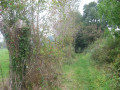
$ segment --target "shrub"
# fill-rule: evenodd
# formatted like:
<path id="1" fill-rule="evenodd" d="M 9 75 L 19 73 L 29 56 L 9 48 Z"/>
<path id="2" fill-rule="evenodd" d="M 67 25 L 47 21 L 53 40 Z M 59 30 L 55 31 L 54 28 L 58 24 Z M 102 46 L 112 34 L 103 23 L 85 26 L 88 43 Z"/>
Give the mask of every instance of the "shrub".
<path id="1" fill-rule="evenodd" d="M 76 35 L 75 40 L 75 52 L 80 52 L 84 50 L 87 46 L 96 40 L 96 38 L 99 38 L 100 37 L 102 33 L 100 29 L 98 30 L 97 31 L 97 26 L 95 25 L 89 25 L 91 26 L 86 26 L 81 28 Z"/>
<path id="2" fill-rule="evenodd" d="M 100 66 L 103 65 L 110 67 L 109 74 L 109 79 L 110 79 L 112 80 L 111 85 L 114 89 L 115 90 L 119 90 L 120 86 L 120 38 L 116 38 L 108 37 L 106 38 L 101 38 L 96 41 L 95 42 L 93 45 L 89 46 L 89 47 L 87 51 L 87 52 L 91 52 L 91 56 L 93 60 L 97 61 Z"/>
<path id="3" fill-rule="evenodd" d="M 105 62 L 109 63 L 114 62 L 117 56 L 120 52 L 120 46 L 119 48 L 120 45 L 119 38 L 112 38 L 111 37 L 104 39 L 104 40 L 97 43 L 96 45 L 97 47 L 93 49 L 92 53 L 92 57 L 93 59 L 101 62 Z"/>

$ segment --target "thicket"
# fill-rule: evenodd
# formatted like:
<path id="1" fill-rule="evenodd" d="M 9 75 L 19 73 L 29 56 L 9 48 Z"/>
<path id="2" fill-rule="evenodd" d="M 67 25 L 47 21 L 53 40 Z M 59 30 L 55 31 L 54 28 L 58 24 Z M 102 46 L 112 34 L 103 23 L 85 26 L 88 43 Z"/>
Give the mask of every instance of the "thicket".
<path id="1" fill-rule="evenodd" d="M 76 22 L 77 26 L 78 25 L 80 26 L 76 28 L 78 31 L 76 34 L 74 40 L 75 38 L 75 52 L 81 52 L 86 48 L 98 38 L 101 37 L 102 33 L 103 34 L 105 27 L 106 29 L 107 23 L 107 22 L 103 17 L 101 20 L 98 14 L 98 4 L 96 2 L 92 2 L 87 5 L 84 5 L 83 14 L 83 16 L 81 16 L 81 15 L 77 13 Z"/>
<path id="2" fill-rule="evenodd" d="M 31 1 L 25 0 L 20 1 L 16 0 L 6 1 L 1 0 L 0 3 L 0 8 L 3 19 L 0 23 L 0 29 L 5 38 L 5 39 L 9 53 L 10 63 L 10 74 L 9 85 L 5 85 L 8 89 L 17 90 L 40 90 L 38 89 L 46 90 L 50 90 L 59 88 L 61 82 L 57 80 L 60 74 L 61 76 L 61 64 L 68 58 L 72 57 L 72 53 L 73 33 L 75 25 L 75 21 L 71 21 L 74 20 L 74 16 L 70 13 L 74 10 L 69 7 L 72 3 L 73 7 L 72 8 L 74 7 L 73 3 L 75 3 L 74 0 L 69 1 L 69 0 L 62 1 L 58 1 L 54 0 L 50 2 L 46 2 L 46 0 L 29 0 Z M 47 36 L 52 33 L 51 32 L 57 35 L 53 35 L 55 39 L 54 41 L 50 41 Z M 46 14 L 45 16 L 41 17 L 40 15 L 44 14 L 46 12 L 44 11 L 49 11 L 49 15 Z M 58 16 L 56 20 L 56 15 Z M 66 9 L 67 7 L 67 11 L 66 13 Z"/>
<path id="3" fill-rule="evenodd" d="M 103 38 L 103 40 L 99 40 L 98 43 L 96 40 L 96 45 L 93 50 L 92 53 L 93 51 L 92 56 L 92 58 L 95 60 L 97 60 L 104 63 L 105 62 L 111 63 L 115 62 L 116 57 L 119 55 L 120 51 L 120 46 L 119 48 L 120 44 L 119 40 L 120 40 L 119 38 L 106 37 L 108 38 Z"/>
<path id="4" fill-rule="evenodd" d="M 97 64 L 102 68 L 102 67 L 106 70 L 109 75 L 108 74 L 108 79 L 113 80 L 110 83 L 113 89 L 114 88 L 116 90 L 120 89 L 119 88 L 119 84 L 120 80 L 119 82 L 120 69 L 119 71 L 120 65 L 120 55 L 119 57 L 120 53 L 120 40 L 119 38 L 115 38 L 110 36 L 111 37 L 102 37 L 98 39 L 85 50 L 85 52 L 90 53 L 91 53 L 91 57 L 96 63 Z"/>
<path id="5" fill-rule="evenodd" d="M 91 52 L 91 57 L 101 65 L 104 65 L 109 67 L 110 69 L 110 77 L 108 78 L 112 79 L 111 86 L 112 84 L 112 88 L 113 86 L 115 90 L 119 90 L 120 86 L 120 79 L 119 81 L 120 73 L 120 44 L 119 31 L 116 30 L 116 27 L 119 27 L 119 22 L 120 18 L 118 17 L 119 13 L 119 8 L 120 2 L 117 0 L 99 0 L 98 8 L 100 16 L 105 18 L 107 20 L 108 24 L 108 26 L 111 26 L 111 30 L 106 30 L 104 33 L 104 37 L 101 38 L 96 41 L 95 42 L 91 47 L 88 47 L 93 49 L 87 50 Z"/>
<path id="6" fill-rule="evenodd" d="M 82 26 L 86 26 L 78 29 L 78 33 L 76 34 L 75 43 L 75 52 L 83 51 L 91 53 L 91 58 L 97 62 L 100 66 L 104 66 L 110 68 L 109 70 L 110 72 L 109 78 L 113 81 L 111 83 L 112 87 L 116 90 L 119 90 L 120 86 L 119 82 L 120 82 L 119 78 L 120 76 L 120 35 L 119 31 L 116 31 L 117 26 L 118 28 L 120 27 L 119 22 L 120 20 L 119 15 L 120 15 L 119 11 L 120 1 L 118 0 L 99 0 L 98 4 L 97 4 L 94 2 L 90 3 L 89 5 L 85 5 L 84 8 L 84 12 L 83 16 L 81 20 L 83 20 L 82 22 Z M 108 29 L 108 26 L 111 26 L 111 30 L 106 30 L 107 27 Z M 100 14 L 101 18 L 99 16 Z M 101 30 L 98 30 L 99 29 Z M 85 49 L 86 48 L 88 49 Z"/>
<path id="7" fill-rule="evenodd" d="M 91 25 L 89 26 L 85 26 L 81 28 L 80 29 L 76 35 L 75 40 L 75 50 L 76 54 L 77 52 L 81 52 L 86 48 L 98 38 L 102 35 L 102 33 L 101 29 L 98 30 L 96 25 Z"/>

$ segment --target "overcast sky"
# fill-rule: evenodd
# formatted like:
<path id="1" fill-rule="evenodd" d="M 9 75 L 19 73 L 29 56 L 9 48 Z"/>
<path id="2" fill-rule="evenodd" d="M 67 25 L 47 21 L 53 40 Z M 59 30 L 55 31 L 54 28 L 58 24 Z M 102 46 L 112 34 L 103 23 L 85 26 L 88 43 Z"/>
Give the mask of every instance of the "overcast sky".
<path id="1" fill-rule="evenodd" d="M 0 31 L 0 41 L 1 43 L 3 41 L 3 37 Z"/>
<path id="2" fill-rule="evenodd" d="M 80 4 L 79 9 L 82 15 L 83 15 L 83 7 L 85 4 L 89 4 L 89 3 L 94 1 L 97 2 L 99 0 L 81 0 Z"/>

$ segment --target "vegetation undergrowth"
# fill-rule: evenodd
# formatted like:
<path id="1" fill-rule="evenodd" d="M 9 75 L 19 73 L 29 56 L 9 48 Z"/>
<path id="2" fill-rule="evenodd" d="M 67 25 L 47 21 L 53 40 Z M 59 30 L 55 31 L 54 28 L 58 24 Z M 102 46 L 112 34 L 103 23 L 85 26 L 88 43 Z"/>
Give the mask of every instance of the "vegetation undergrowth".
<path id="1" fill-rule="evenodd" d="M 91 57 L 99 66 L 100 67 L 105 66 L 110 69 L 108 70 L 110 75 L 109 76 L 112 80 L 113 78 L 113 82 L 111 83 L 115 90 L 119 90 L 120 85 L 119 84 L 120 80 L 119 79 L 120 71 L 119 67 L 120 69 L 120 62 L 119 64 L 120 60 L 120 46 L 119 48 L 120 44 L 120 39 L 116 37 L 115 38 L 111 37 L 105 37 L 107 38 L 103 37 L 105 38 L 101 38 L 96 41 L 95 42 L 95 43 L 86 49 L 86 53 L 87 52 L 91 53 Z"/>
<path id="2" fill-rule="evenodd" d="M 83 6 L 83 15 L 79 11 L 81 0 L 20 0 L 0 0 L 0 32 L 3 36 L 5 40 L 0 43 L 0 48 L 8 47 L 8 51 L 3 49 L 0 52 L 0 86 L 6 90 L 58 90 L 59 87 L 63 90 L 82 90 L 86 89 L 91 90 L 120 90 L 120 44 L 120 8 L 120 0 L 98 0 L 98 2 L 92 2 Z M 8 84 L 3 80 L 8 76 Z M 74 50 L 77 53 L 81 53 L 75 55 Z M 9 51 L 9 62 L 8 59 L 8 53 Z M 108 28 L 107 32 L 105 30 Z M 2 38 L 0 34 L 0 39 Z"/>

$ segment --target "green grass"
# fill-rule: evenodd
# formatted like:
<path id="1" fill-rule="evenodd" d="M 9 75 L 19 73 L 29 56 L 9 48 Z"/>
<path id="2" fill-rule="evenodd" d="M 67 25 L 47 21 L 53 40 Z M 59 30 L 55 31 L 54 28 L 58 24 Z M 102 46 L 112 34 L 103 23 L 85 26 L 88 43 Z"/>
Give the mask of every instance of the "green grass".
<path id="1" fill-rule="evenodd" d="M 0 49 L 0 67 L 2 68 L 2 72 L 1 74 L 1 69 L 0 72 L 0 79 L 2 74 L 4 74 L 3 75 L 4 79 L 6 77 L 8 77 L 9 73 L 9 54 L 7 49 Z"/>
<path id="2" fill-rule="evenodd" d="M 63 69 L 63 80 L 61 89 L 64 90 L 113 90 L 110 85 L 110 83 L 113 81 L 109 79 L 107 75 L 105 70 L 99 66 L 97 66 L 97 65 L 94 61 L 90 59 L 90 54 L 80 54 L 75 57 L 77 58 L 73 60 L 73 62 L 64 65 L 62 69 Z M 7 49 L 0 49 L 0 65 L 2 68 L 4 78 L 8 77 L 9 73 L 9 54 Z M 1 71 L 0 73 L 0 79 L 1 77 Z M 97 68 L 98 67 L 100 68 Z"/>
<path id="3" fill-rule="evenodd" d="M 111 90 L 110 86 L 111 80 L 110 81 L 104 69 L 100 68 L 97 68 L 97 67 L 94 61 L 90 59 L 90 55 L 89 54 L 83 55 L 85 54 L 80 54 L 79 56 L 78 54 L 77 60 L 74 60 L 73 64 L 69 65 L 65 65 L 63 68 L 63 73 L 64 75 L 63 80 L 64 78 L 63 83 L 62 90 Z"/>

